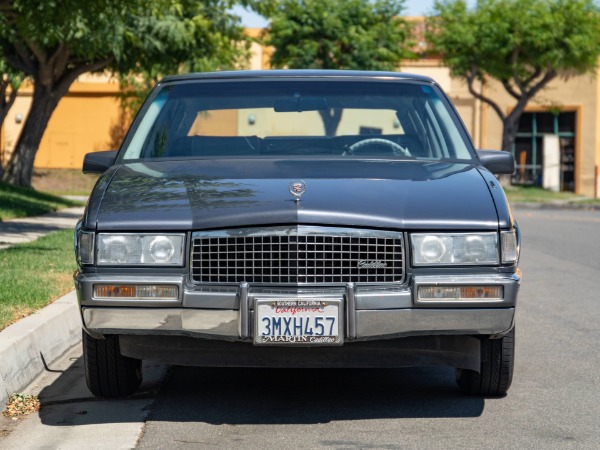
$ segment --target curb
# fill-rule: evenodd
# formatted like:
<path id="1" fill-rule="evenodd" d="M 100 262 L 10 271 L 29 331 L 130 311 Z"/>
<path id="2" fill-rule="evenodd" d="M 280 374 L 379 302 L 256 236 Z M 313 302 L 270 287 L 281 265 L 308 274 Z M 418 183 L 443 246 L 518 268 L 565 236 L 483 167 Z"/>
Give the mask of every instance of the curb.
<path id="1" fill-rule="evenodd" d="M 4 405 L 11 394 L 19 391 L 27 386 L 51 364 L 81 340 L 81 331 L 82 325 L 75 292 L 72 291 L 41 310 L 0 331 L 0 405 Z"/>

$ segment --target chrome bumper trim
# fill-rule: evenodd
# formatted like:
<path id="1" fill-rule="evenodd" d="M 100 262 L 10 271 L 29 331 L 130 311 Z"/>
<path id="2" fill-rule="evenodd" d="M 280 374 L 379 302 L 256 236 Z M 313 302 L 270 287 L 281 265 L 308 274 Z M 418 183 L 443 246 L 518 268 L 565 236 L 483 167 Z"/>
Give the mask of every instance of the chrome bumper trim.
<path id="1" fill-rule="evenodd" d="M 393 310 L 383 311 L 379 310 L 363 311 L 357 311 L 357 336 L 364 339 L 387 338 L 421 335 L 490 335 L 503 333 L 511 329 L 513 324 L 515 308 L 499 308 L 497 309 L 453 309 L 433 310 L 427 309 Z"/>
<path id="2" fill-rule="evenodd" d="M 352 339 L 356 338 L 356 311 L 355 288 L 355 283 L 348 283 L 346 287 L 346 304 L 347 338 Z"/>
<path id="3" fill-rule="evenodd" d="M 219 339 L 226 338 L 230 340 L 234 338 L 239 339 L 238 320 L 239 311 L 235 310 L 194 310 L 175 308 L 159 308 L 155 309 L 139 308 L 82 308 L 82 315 L 84 326 L 92 332 L 103 334 L 159 334 L 188 335 L 192 334 Z"/>
<path id="4" fill-rule="evenodd" d="M 241 282 L 239 288 L 239 315 L 238 319 L 239 327 L 239 336 L 243 339 L 249 338 L 249 312 L 248 289 L 249 285 L 245 282 Z"/>
<path id="5" fill-rule="evenodd" d="M 248 329 L 248 336 L 240 336 L 240 310 L 206 310 L 175 308 L 84 308 L 82 310 L 84 326 L 91 332 L 103 334 L 151 334 L 189 335 L 207 338 L 245 341 L 251 338 L 252 330 Z M 356 322 L 356 340 L 366 340 L 410 336 L 447 334 L 456 335 L 491 335 L 505 332 L 512 327 L 515 308 L 467 309 L 460 309 L 410 309 L 388 310 L 364 310 L 355 312 Z M 251 321 L 254 313 L 248 312 L 248 316 Z"/>

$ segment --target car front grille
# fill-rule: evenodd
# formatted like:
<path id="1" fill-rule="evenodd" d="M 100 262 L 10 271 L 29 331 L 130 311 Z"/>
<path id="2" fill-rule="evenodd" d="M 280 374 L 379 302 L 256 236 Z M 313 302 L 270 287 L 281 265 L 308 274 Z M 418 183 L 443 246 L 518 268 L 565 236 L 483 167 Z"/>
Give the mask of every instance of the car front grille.
<path id="1" fill-rule="evenodd" d="M 373 230 L 296 226 L 261 229 L 237 229 L 213 232 L 198 232 L 193 234 L 191 257 L 191 281 L 198 283 L 238 283 L 242 282 L 266 284 L 308 284 L 331 283 L 401 283 L 404 278 L 404 258 L 402 233 Z"/>

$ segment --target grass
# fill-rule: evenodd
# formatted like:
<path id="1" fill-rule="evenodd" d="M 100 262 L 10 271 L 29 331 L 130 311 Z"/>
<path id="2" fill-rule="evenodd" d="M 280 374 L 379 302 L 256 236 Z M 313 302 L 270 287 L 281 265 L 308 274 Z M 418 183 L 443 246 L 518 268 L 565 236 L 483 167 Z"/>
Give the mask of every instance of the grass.
<path id="1" fill-rule="evenodd" d="M 37 190 L 51 193 L 57 195 L 76 195 L 87 196 L 91 191 L 99 175 L 84 175 L 81 170 L 69 169 L 35 169 L 33 173 L 32 182 L 32 186 Z"/>
<path id="2" fill-rule="evenodd" d="M 555 202 L 600 203 L 600 200 L 596 199 L 592 199 L 569 192 L 554 192 L 533 186 L 510 186 L 504 188 L 507 196 L 511 203 L 548 203 Z"/>
<path id="3" fill-rule="evenodd" d="M 73 289 L 72 275 L 76 267 L 75 259 L 73 253 L 73 230 L 64 230 L 49 234 L 31 243 L 21 244 L 0 251 L 0 330 L 42 308 Z"/>
<path id="4" fill-rule="evenodd" d="M 27 188 L 18 187 L 3 183 L 0 183 L 0 221 L 3 221 L 15 218 L 39 215 L 71 206 L 77 206 L 82 203 L 69 200 L 46 193 Z"/>

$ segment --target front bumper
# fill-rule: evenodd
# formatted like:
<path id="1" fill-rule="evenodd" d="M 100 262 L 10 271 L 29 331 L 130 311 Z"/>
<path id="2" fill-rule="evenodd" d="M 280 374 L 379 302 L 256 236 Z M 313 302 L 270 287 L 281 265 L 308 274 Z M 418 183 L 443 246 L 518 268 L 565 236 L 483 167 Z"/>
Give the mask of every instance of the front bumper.
<path id="1" fill-rule="evenodd" d="M 92 293 L 94 283 L 149 283 L 149 279 L 136 276 L 128 277 L 78 273 L 76 280 L 84 327 L 90 334 L 190 336 L 207 339 L 248 342 L 253 339 L 254 307 L 255 299 L 301 298 L 342 299 L 345 323 L 345 341 L 363 341 L 425 335 L 501 335 L 512 329 L 520 278 L 519 274 L 428 276 L 414 276 L 409 287 L 356 286 L 352 283 L 341 287 L 313 288 L 309 287 L 269 288 L 250 286 L 246 283 L 231 287 L 219 287 L 186 286 L 183 277 L 152 277 L 151 283 L 170 283 L 179 285 L 180 298 L 176 301 L 117 301 L 95 300 Z M 469 302 L 447 301 L 419 303 L 413 293 L 419 285 L 503 285 L 504 295 L 503 301 L 487 302 Z"/>
<path id="2" fill-rule="evenodd" d="M 346 336 L 347 340 L 367 340 L 424 335 L 492 335 L 504 333 L 512 328 L 514 316 L 514 308 L 495 308 L 491 309 L 409 309 L 387 310 L 362 310 L 354 312 L 355 336 L 350 336 L 350 321 L 347 321 Z M 89 331 L 100 334 L 143 334 L 195 336 L 201 338 L 248 341 L 252 338 L 251 331 L 244 336 L 239 331 L 242 325 L 238 311 L 222 310 L 196 310 L 177 308 L 82 308 L 84 326 Z M 248 312 L 248 323 L 253 323 L 253 311 Z"/>

